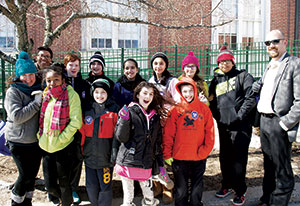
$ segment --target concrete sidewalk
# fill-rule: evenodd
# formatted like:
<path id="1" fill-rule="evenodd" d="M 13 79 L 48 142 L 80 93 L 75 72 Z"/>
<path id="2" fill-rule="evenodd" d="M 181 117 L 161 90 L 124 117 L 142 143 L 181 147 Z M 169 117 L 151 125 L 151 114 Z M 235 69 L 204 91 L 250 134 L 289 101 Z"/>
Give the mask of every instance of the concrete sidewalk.
<path id="1" fill-rule="evenodd" d="M 234 196 L 233 194 L 223 199 L 217 198 L 215 196 L 215 192 L 217 191 L 207 191 L 203 193 L 203 200 L 204 206 L 232 206 L 231 202 Z M 247 190 L 245 206 L 254 206 L 258 205 L 259 201 L 258 201 L 262 194 L 262 190 L 261 186 L 257 187 L 251 187 Z M 292 196 L 290 201 L 289 206 L 299 206 L 300 204 L 300 183 L 296 183 Z M 114 197 L 112 206 L 118 206 L 122 204 L 122 198 L 115 198 Z M 33 206 L 49 206 L 53 204 L 47 203 L 37 202 L 33 202 Z M 140 206 L 142 197 L 138 196 L 140 197 L 135 197 L 134 202 L 137 206 Z M 84 201 L 79 204 L 81 206 L 81 205 L 90 206 L 90 204 L 88 201 Z M 167 205 L 169 206 L 174 206 L 174 203 L 170 204 Z M 165 206 L 161 202 L 160 206 Z"/>

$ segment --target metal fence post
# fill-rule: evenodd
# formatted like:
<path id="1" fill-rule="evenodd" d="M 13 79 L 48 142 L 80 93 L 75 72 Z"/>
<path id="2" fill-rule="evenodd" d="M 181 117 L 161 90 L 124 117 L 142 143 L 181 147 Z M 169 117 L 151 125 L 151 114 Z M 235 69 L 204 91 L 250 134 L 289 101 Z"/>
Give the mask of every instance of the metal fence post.
<path id="1" fill-rule="evenodd" d="M 2 88 L 1 86 L 2 98 L 2 108 L 3 120 L 6 121 L 6 112 L 4 108 L 4 104 L 5 92 L 5 62 L 2 58 L 1 60 L 1 76 L 2 80 L 1 84 Z"/>
<path id="2" fill-rule="evenodd" d="M 246 70 L 248 73 L 248 69 L 249 65 L 248 66 L 249 60 L 249 46 L 246 46 Z"/>
<path id="3" fill-rule="evenodd" d="M 210 50 L 208 47 L 206 50 L 206 64 L 207 66 L 206 71 L 206 75 L 207 79 L 205 80 L 209 80 L 210 74 L 210 70 L 211 66 L 210 61 L 210 55 L 209 54 Z"/>

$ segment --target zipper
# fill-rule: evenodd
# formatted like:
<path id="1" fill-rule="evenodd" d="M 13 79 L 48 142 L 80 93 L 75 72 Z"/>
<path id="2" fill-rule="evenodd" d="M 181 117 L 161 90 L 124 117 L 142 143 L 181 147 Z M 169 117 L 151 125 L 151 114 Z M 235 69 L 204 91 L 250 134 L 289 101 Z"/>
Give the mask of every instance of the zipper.
<path id="1" fill-rule="evenodd" d="M 101 123 L 100 124 L 101 130 L 100 130 L 102 134 L 103 121 L 103 119 L 101 119 Z"/>

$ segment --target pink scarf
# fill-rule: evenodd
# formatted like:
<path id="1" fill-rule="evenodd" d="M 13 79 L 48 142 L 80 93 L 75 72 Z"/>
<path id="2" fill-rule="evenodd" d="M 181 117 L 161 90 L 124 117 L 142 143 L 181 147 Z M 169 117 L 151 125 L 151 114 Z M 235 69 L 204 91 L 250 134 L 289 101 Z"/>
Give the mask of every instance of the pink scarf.
<path id="1" fill-rule="evenodd" d="M 47 93 L 46 94 L 43 100 L 40 116 L 40 128 L 39 135 L 41 136 L 43 132 L 44 121 L 45 113 L 46 109 L 51 98 L 53 98 L 57 99 L 57 100 L 54 105 L 50 128 L 52 130 L 56 130 L 63 131 L 66 126 L 69 122 L 69 101 L 67 87 L 66 82 L 62 85 L 51 89 L 46 88 Z"/>

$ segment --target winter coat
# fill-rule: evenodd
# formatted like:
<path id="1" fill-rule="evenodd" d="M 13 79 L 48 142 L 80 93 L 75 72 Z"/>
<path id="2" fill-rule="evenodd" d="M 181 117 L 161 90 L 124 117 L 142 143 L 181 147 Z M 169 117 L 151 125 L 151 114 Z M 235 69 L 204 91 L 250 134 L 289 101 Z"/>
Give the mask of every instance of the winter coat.
<path id="1" fill-rule="evenodd" d="M 42 149 L 50 153 L 53 153 L 61 150 L 68 146 L 72 142 L 74 138 L 73 137 L 77 130 L 81 128 L 82 122 L 82 113 L 80 100 L 79 96 L 69 84 L 67 87 L 69 102 L 69 117 L 70 119 L 68 124 L 61 133 L 58 131 L 51 132 L 50 127 L 52 121 L 53 107 L 57 99 L 51 98 L 49 102 L 45 112 L 43 132 L 41 136 L 39 136 L 39 132 L 37 135 L 39 140 L 39 144 Z"/>
<path id="2" fill-rule="evenodd" d="M 119 108 L 116 104 L 112 99 L 108 99 L 105 103 L 101 104 L 95 102 L 91 103 L 87 109 L 84 113 L 84 122 L 82 127 L 80 131 L 82 135 L 81 146 L 82 146 L 85 165 L 93 169 L 98 169 L 115 166 L 111 161 L 112 149 L 114 137 L 114 129 L 117 122 Z"/>
<path id="3" fill-rule="evenodd" d="M 135 80 L 131 81 L 127 79 L 125 75 L 122 75 L 119 79 L 114 86 L 113 95 L 114 99 L 121 109 L 124 105 L 128 106 L 130 102 L 134 101 L 133 100 L 134 90 L 139 83 L 146 80 L 144 80 L 137 72 Z"/>
<path id="4" fill-rule="evenodd" d="M 235 66 L 228 72 L 224 73 L 217 67 L 214 71 L 214 77 L 211 82 L 209 90 L 210 95 L 213 95 L 213 99 L 210 103 L 210 107 L 214 117 L 218 123 L 231 127 L 231 129 L 238 129 L 244 127 L 246 127 L 251 130 L 251 125 L 250 121 L 253 117 L 251 112 L 256 106 L 256 101 L 255 96 L 251 95 L 251 90 L 254 79 L 249 73 L 244 70 L 237 70 Z"/>
<path id="5" fill-rule="evenodd" d="M 172 100 L 176 102 L 179 102 L 180 100 L 180 96 L 176 90 L 175 86 L 178 81 L 179 81 L 177 78 L 173 77 L 169 77 L 166 82 L 166 85 L 161 84 L 160 80 L 158 80 L 154 77 L 156 76 L 152 76 L 148 81 L 149 83 L 153 83 L 160 92 L 161 95 L 167 99 Z"/>
<path id="6" fill-rule="evenodd" d="M 78 94 L 80 98 L 81 102 L 81 106 L 83 111 L 85 110 L 85 107 L 90 103 L 92 99 L 88 98 L 90 97 L 90 85 L 87 81 L 83 79 L 81 74 L 82 73 L 78 72 L 77 77 L 67 77 L 67 81 L 73 88 Z"/>
<path id="7" fill-rule="evenodd" d="M 125 166 L 139 168 L 148 169 L 152 169 L 155 158 L 157 160 L 159 165 L 163 167 L 161 144 L 162 132 L 159 115 L 153 110 L 148 114 L 145 111 L 139 104 L 135 103 L 129 106 L 130 120 L 125 120 L 120 117 L 118 121 L 117 125 L 115 129 L 115 136 L 121 143 L 118 153 L 117 158 L 117 164 Z"/>
<path id="8" fill-rule="evenodd" d="M 189 160 L 196 161 L 205 159 L 209 154 L 212 150 L 214 145 L 214 125 L 212 115 L 208 106 L 201 102 L 197 97 L 197 89 L 194 81 L 190 78 L 182 78 L 181 81 L 176 84 L 176 88 L 181 97 L 181 101 L 178 106 L 174 106 L 170 111 L 163 132 L 163 155 L 164 159 L 173 158 L 179 160 Z M 190 83 L 194 88 L 194 100 L 189 103 L 182 95 L 180 91 L 179 86 L 184 83 Z"/>
<path id="9" fill-rule="evenodd" d="M 40 106 L 37 102 L 33 101 L 35 97 L 27 95 L 17 88 L 15 87 L 11 87 L 7 90 L 4 102 L 4 106 L 7 113 L 7 121 L 5 131 L 5 138 L 9 141 L 26 144 L 37 142 L 36 134 L 38 130 L 39 126 L 39 114 Z"/>
<path id="10" fill-rule="evenodd" d="M 113 92 L 114 84 L 114 82 L 104 74 L 104 73 L 103 71 L 101 75 L 92 75 L 92 71 L 91 73 L 90 71 L 89 76 L 86 80 L 90 85 L 96 80 L 100 78 L 102 78 L 108 80 L 110 85 L 111 93 Z"/>

